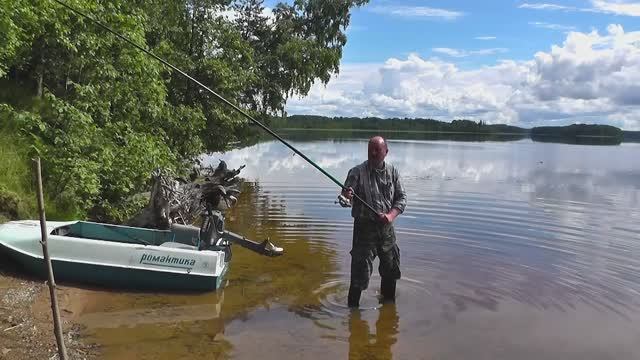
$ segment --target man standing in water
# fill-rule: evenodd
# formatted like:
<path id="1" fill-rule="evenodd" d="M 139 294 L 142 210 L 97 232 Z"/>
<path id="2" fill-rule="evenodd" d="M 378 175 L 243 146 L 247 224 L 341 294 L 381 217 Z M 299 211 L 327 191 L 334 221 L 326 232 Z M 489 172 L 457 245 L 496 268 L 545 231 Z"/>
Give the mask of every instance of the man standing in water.
<path id="1" fill-rule="evenodd" d="M 406 194 L 400 180 L 399 173 L 394 166 L 384 161 L 388 151 L 387 143 L 382 137 L 377 136 L 370 139 L 368 145 L 368 160 L 350 170 L 345 183 L 347 190 L 343 190 L 342 195 L 351 202 L 354 192 L 376 210 L 375 214 L 358 200 L 354 201 L 351 212 L 354 219 L 351 271 L 351 277 L 348 298 L 348 307 L 358 307 L 362 291 L 368 288 L 370 277 L 373 271 L 373 262 L 377 255 L 380 261 L 379 270 L 381 278 L 380 293 L 384 301 L 395 301 L 396 282 L 401 276 L 399 265 L 400 260 L 393 223 L 394 219 L 405 210 L 406 202 Z M 342 205 L 349 206 L 349 202 Z"/>

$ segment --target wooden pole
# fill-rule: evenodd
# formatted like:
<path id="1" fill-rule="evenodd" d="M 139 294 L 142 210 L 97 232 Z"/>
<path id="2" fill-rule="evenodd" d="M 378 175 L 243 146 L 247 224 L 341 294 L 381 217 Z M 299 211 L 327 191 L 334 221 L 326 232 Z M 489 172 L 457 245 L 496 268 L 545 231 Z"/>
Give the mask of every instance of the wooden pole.
<path id="1" fill-rule="evenodd" d="M 58 353 L 61 360 L 66 360 L 68 359 L 64 342 L 56 293 L 55 288 L 55 282 L 51 260 L 49 256 L 47 244 L 47 237 L 48 233 L 46 225 L 46 218 L 45 214 L 43 190 L 41 172 L 40 158 L 38 157 L 34 159 L 36 171 L 37 183 L 37 197 L 39 210 L 41 231 L 41 242 L 43 253 L 48 275 L 48 281 L 54 325 L 54 330 L 58 349 Z"/>

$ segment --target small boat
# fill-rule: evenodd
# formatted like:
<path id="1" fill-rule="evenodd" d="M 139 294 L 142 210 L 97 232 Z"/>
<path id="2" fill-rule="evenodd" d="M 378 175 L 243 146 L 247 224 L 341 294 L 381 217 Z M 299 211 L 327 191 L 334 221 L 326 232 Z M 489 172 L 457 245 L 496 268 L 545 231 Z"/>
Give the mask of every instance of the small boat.
<path id="1" fill-rule="evenodd" d="M 262 255 L 273 257 L 283 255 L 284 249 L 276 246 L 267 239 L 261 242 L 256 242 L 224 229 L 224 214 L 217 208 L 223 198 L 226 204 L 238 192 L 233 189 L 235 177 L 243 167 L 236 170 L 228 170 L 222 161 L 216 170 L 212 170 L 205 182 L 189 189 L 197 194 L 191 196 L 204 206 L 201 226 L 179 225 L 175 218 L 165 218 L 161 225 L 155 224 L 156 217 L 167 214 L 166 206 L 175 199 L 163 192 L 162 173 L 155 174 L 152 200 L 149 211 L 141 213 L 144 225 L 131 226 L 117 225 L 85 221 L 47 222 L 48 250 L 54 272 L 55 279 L 101 285 L 140 289 L 207 291 L 220 288 L 231 259 L 231 245 L 236 244 Z M 33 220 L 7 222 L 0 226 L 0 250 L 7 253 L 28 270 L 37 275 L 47 277 L 42 248 L 40 222 Z"/>
<path id="2" fill-rule="evenodd" d="M 67 281 L 140 289 L 207 291 L 219 288 L 228 269 L 231 256 L 229 241 L 222 238 L 215 244 L 204 249 L 199 245 L 200 229 L 192 226 L 174 226 L 169 230 L 161 230 L 123 226 L 83 221 L 71 222 L 47 222 L 48 242 L 48 249 L 56 279 Z M 0 250 L 8 254 L 33 274 L 46 277 L 46 269 L 40 240 L 41 234 L 39 221 L 28 220 L 8 222 L 0 226 Z"/>

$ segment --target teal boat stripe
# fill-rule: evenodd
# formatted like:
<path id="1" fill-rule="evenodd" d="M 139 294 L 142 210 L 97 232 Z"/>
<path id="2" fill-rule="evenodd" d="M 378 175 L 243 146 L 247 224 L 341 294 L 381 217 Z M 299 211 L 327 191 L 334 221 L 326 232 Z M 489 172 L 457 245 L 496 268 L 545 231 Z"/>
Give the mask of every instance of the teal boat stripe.
<path id="1" fill-rule="evenodd" d="M 113 285 L 136 289 L 163 290 L 171 290 L 208 291 L 215 290 L 220 287 L 229 268 L 229 263 L 225 263 L 224 267 L 220 275 L 216 276 L 212 275 L 189 274 L 165 271 L 156 271 L 152 269 L 140 268 L 131 269 L 119 267 L 86 264 L 82 263 L 60 261 L 52 259 L 53 264 L 56 274 L 56 279 L 107 286 Z M 42 260 L 18 253 L 11 254 L 19 263 L 24 265 L 33 273 L 39 276 L 46 277 Z M 89 273 L 93 274 L 93 277 L 84 277 Z M 4 244 L 0 244 L 1 249 Z"/>
<path id="2" fill-rule="evenodd" d="M 175 268 L 180 269 L 191 270 L 194 268 L 190 267 L 177 266 L 169 265 L 159 264 L 144 262 L 142 262 L 142 264 L 149 265 L 164 267 Z"/>
<path id="3" fill-rule="evenodd" d="M 172 271 L 171 269 L 161 270 L 163 269 L 140 267 L 136 266 L 124 265 L 109 263 L 103 263 L 87 261 L 81 261 L 74 259 L 64 258 L 56 256 L 51 256 L 52 260 L 59 261 L 68 262 L 78 264 L 101 266 L 115 267 L 125 269 L 145 270 L 159 272 L 170 272 L 178 274 L 182 274 L 182 272 L 176 271 Z M 33 259 L 43 260 L 45 258 L 43 256 L 37 255 L 27 252 L 25 252 L 17 248 L 11 246 L 7 244 L 2 243 L 0 245 L 10 250 Z M 209 276 L 213 276 L 213 273 L 207 273 L 195 271 L 189 272 L 194 275 Z M 163 266 L 167 265 L 150 264 L 146 265 Z M 220 252 L 220 256 L 224 256 L 224 252 Z M 190 268 L 180 268 L 186 270 Z"/>

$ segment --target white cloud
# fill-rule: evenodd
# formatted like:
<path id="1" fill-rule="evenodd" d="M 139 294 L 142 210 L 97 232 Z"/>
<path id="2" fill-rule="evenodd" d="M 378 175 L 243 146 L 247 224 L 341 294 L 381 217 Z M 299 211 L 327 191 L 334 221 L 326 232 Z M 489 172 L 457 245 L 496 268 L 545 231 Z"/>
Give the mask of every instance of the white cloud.
<path id="1" fill-rule="evenodd" d="M 239 16 L 239 12 L 229 6 L 228 8 L 224 8 L 224 10 L 220 10 L 216 9 L 215 14 L 224 18 L 230 21 L 235 21 Z M 275 15 L 272 9 L 268 7 L 264 7 L 262 11 L 261 16 L 267 18 L 269 23 L 275 21 Z"/>
<path id="2" fill-rule="evenodd" d="M 640 16 L 640 2 L 636 2 L 632 3 L 620 1 L 614 1 L 592 0 L 592 4 L 595 9 L 602 12 L 615 14 L 618 15 L 636 16 Z"/>
<path id="3" fill-rule="evenodd" d="M 633 129 L 640 130 L 638 122 L 638 119 L 640 119 L 640 109 L 630 109 L 627 111 L 623 111 L 612 114 L 608 117 L 610 124 L 616 126 L 620 127 L 624 129 Z"/>
<path id="4" fill-rule="evenodd" d="M 419 18 L 438 18 L 448 20 L 454 20 L 465 15 L 464 13 L 456 11 L 422 6 L 380 6 L 374 6 L 366 9 L 375 13 L 402 17 Z"/>
<path id="5" fill-rule="evenodd" d="M 592 7 L 586 8 L 581 8 L 556 4 L 542 3 L 525 3 L 520 5 L 519 8 L 541 10 L 579 11 L 584 12 L 600 13 L 630 16 L 640 16 L 640 2 L 631 2 L 623 0 L 590 0 Z"/>
<path id="6" fill-rule="evenodd" d="M 447 48 L 433 48 L 432 51 L 443 54 L 453 57 L 459 58 L 477 55 L 489 55 L 499 53 L 503 53 L 509 50 L 505 48 L 494 48 L 475 50 L 470 51 L 466 50 Z"/>
<path id="7" fill-rule="evenodd" d="M 576 8 L 562 5 L 555 4 L 541 3 L 534 3 L 532 4 L 526 3 L 519 5 L 519 8 L 523 8 L 541 10 L 576 10 Z"/>
<path id="8" fill-rule="evenodd" d="M 460 69 L 453 63 L 434 58 L 424 58 L 412 53 L 405 59 L 390 58 L 383 64 L 343 65 L 341 73 L 326 86 L 315 84 L 307 97 L 290 99 L 286 107 L 290 114 L 318 114 L 334 116 L 429 117 L 448 121 L 455 118 L 466 118 L 494 123 L 507 123 L 529 126 L 544 124 L 566 124 L 575 122 L 608 123 L 628 129 L 640 129 L 640 31 L 626 33 L 620 25 L 610 25 L 604 34 L 593 31 L 589 33 L 570 32 L 562 44 L 553 46 L 547 51 L 541 51 L 528 61 L 501 61 L 494 65 L 471 70 Z M 449 49 L 440 51 L 458 55 L 461 50 Z"/>
<path id="9" fill-rule="evenodd" d="M 575 26 L 569 26 L 565 25 L 555 24 L 543 22 L 529 22 L 529 26 L 530 25 L 540 28 L 548 29 L 552 30 L 567 31 L 575 30 Z"/>
<path id="10" fill-rule="evenodd" d="M 489 40 L 493 40 L 498 39 L 494 36 L 479 36 L 474 38 L 477 40 L 485 40 L 485 41 Z"/>

